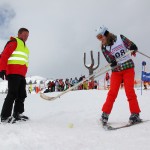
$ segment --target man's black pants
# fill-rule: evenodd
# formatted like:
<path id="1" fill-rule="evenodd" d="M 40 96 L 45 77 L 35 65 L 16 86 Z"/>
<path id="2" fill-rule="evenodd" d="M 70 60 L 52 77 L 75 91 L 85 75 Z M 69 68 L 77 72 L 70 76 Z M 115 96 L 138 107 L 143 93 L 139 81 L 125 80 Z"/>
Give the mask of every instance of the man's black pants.
<path id="1" fill-rule="evenodd" d="M 14 105 L 14 113 L 23 113 L 24 111 L 24 101 L 27 96 L 26 93 L 26 82 L 25 77 L 24 77 L 20 75 L 12 74 L 13 75 L 9 75 L 7 76 L 8 82 L 8 93 L 5 99 L 2 109 L 1 113 L 1 117 L 3 118 L 11 116 L 12 111 L 13 107 L 13 103 Z"/>

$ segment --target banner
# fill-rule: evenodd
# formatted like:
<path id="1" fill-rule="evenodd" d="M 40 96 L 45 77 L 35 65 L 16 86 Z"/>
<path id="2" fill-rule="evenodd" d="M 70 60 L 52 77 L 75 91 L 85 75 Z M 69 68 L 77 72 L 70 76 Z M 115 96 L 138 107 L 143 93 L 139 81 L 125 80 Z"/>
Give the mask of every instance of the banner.
<path id="1" fill-rule="evenodd" d="M 141 80 L 146 82 L 150 82 L 150 73 L 148 73 L 144 71 L 142 71 L 142 75 Z"/>

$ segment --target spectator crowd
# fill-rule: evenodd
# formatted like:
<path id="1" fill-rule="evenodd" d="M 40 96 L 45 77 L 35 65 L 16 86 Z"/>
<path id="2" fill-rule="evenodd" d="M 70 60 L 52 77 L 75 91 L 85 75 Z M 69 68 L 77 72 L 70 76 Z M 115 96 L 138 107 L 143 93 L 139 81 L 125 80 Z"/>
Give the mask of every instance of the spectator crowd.
<path id="1" fill-rule="evenodd" d="M 49 81 L 47 85 L 47 89 L 44 91 L 45 93 L 48 92 L 53 92 L 64 91 L 73 86 L 77 84 L 82 81 L 83 81 L 81 85 L 77 86 L 74 90 L 84 90 L 93 89 L 97 89 L 98 85 L 98 82 L 95 80 L 85 80 L 85 76 L 80 77 L 79 80 L 76 76 L 73 80 L 72 78 L 68 79 L 68 78 L 64 80 L 62 79 L 58 79 L 51 81 Z"/>

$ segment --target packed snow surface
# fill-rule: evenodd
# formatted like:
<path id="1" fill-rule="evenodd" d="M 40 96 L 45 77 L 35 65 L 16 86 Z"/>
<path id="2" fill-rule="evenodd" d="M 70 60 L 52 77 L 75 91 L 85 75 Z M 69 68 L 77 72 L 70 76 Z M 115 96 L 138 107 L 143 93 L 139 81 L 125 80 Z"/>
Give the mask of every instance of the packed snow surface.
<path id="1" fill-rule="evenodd" d="M 113 131 L 105 131 L 99 123 L 99 119 L 101 115 L 101 108 L 106 98 L 108 90 L 88 90 L 86 91 L 72 91 L 57 99 L 53 101 L 47 101 L 40 98 L 39 94 L 28 94 L 25 103 L 25 112 L 24 114 L 30 117 L 30 121 L 20 123 L 12 124 L 0 124 L 0 149 L 3 150 L 67 150 L 150 150 L 150 122 L 145 123 L 127 128 L 122 129 Z M 109 123 L 113 126 L 119 126 L 127 123 L 130 115 L 127 99 L 124 90 L 120 90 L 109 119 Z M 150 90 L 145 91 L 144 90 L 142 96 L 140 90 L 135 89 L 138 97 L 139 104 L 141 108 L 141 118 L 145 120 L 150 119 L 150 101 L 149 97 L 150 93 Z M 2 107 L 4 99 L 7 96 L 4 94 L 0 94 L 0 107 Z M 50 96 L 54 96 L 58 94 L 57 92 L 53 93 L 46 93 Z"/>

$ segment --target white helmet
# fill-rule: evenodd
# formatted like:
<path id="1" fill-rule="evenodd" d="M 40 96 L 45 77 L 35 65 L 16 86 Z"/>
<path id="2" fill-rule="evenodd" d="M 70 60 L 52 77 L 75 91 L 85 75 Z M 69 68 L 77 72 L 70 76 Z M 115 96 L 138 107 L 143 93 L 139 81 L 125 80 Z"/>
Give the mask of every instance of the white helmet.
<path id="1" fill-rule="evenodd" d="M 96 31 L 96 36 L 99 35 L 104 35 L 107 30 L 108 32 L 108 28 L 103 25 L 104 26 L 99 27 Z"/>

